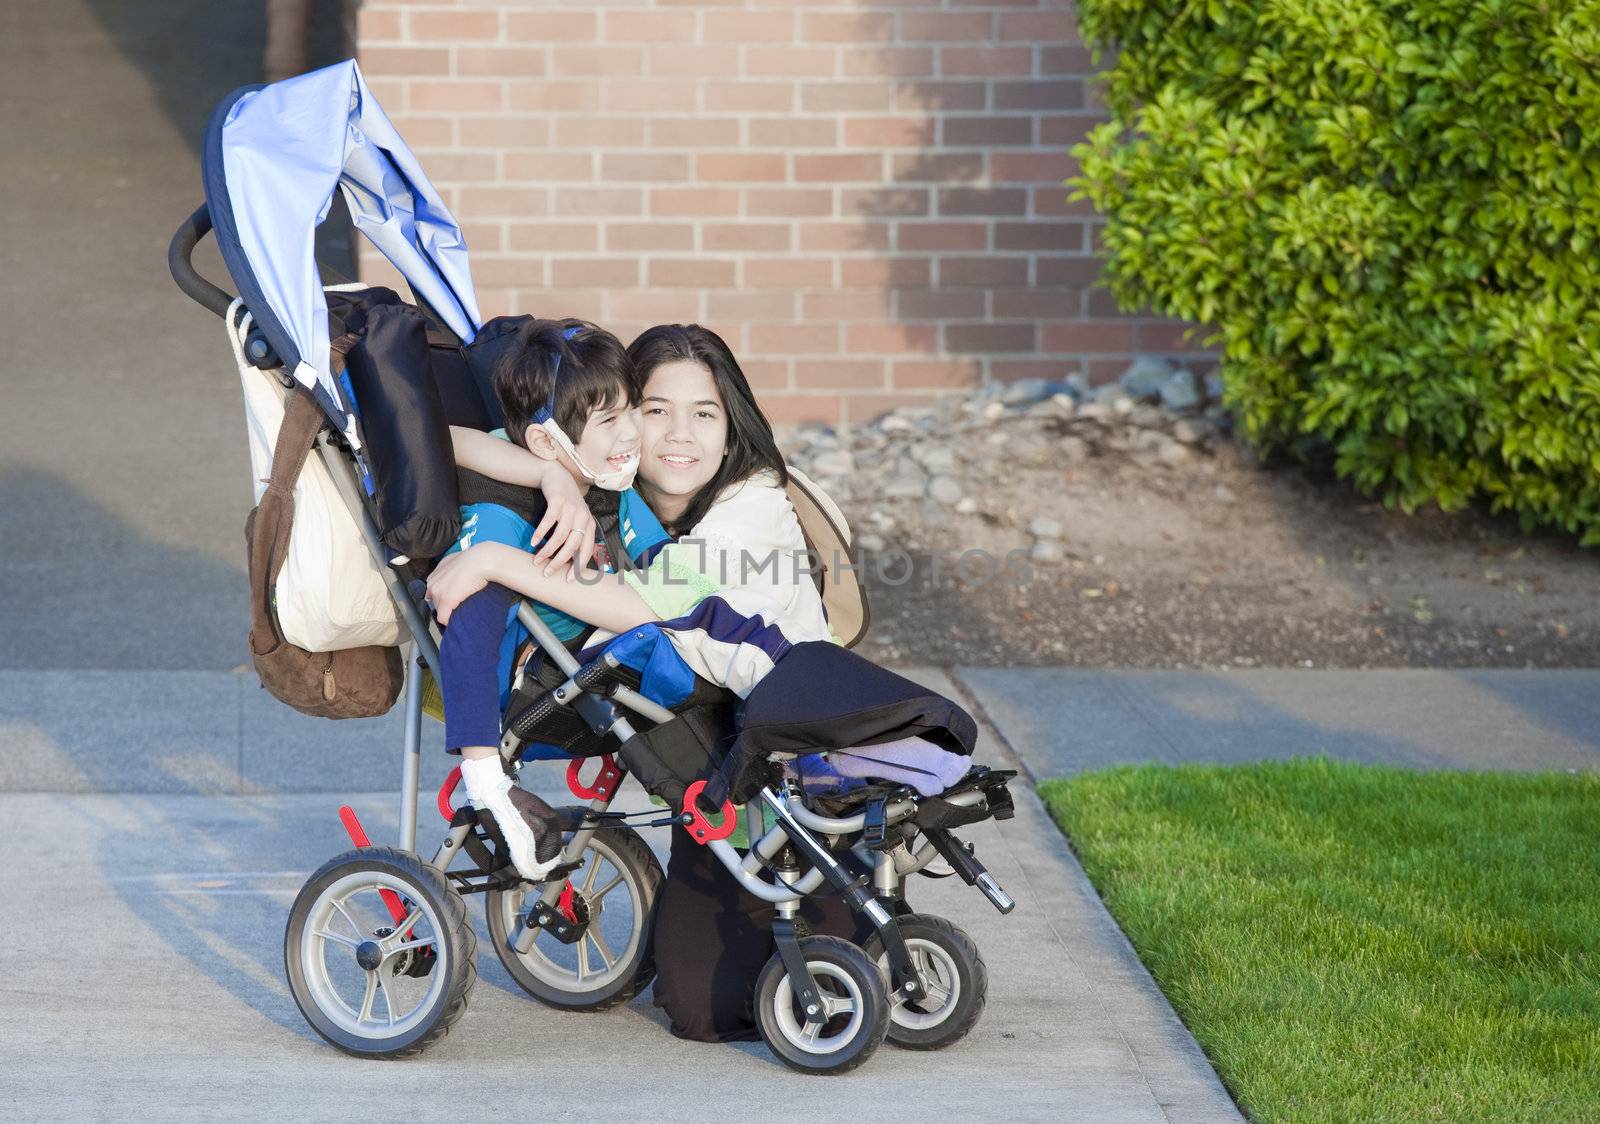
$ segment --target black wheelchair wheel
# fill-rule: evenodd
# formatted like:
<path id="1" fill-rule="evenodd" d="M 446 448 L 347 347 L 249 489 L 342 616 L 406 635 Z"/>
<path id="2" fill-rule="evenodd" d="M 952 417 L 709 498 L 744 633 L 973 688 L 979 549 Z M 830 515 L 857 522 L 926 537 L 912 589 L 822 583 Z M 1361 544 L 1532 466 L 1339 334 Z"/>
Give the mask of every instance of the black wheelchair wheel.
<path id="1" fill-rule="evenodd" d="M 807 1074 L 834 1075 L 852 1071 L 871 1057 L 883 1040 L 889 1021 L 889 1008 L 882 974 L 861 949 L 840 937 L 812 936 L 798 942 L 808 970 L 822 994 L 825 1018 L 808 1024 L 781 956 L 775 952 L 760 974 L 755 991 L 755 1014 L 759 1032 L 773 1054 L 788 1067 Z"/>
<path id="2" fill-rule="evenodd" d="M 896 919 L 912 961 L 926 985 L 926 996 L 912 1003 L 893 996 L 888 1041 L 902 1048 L 935 1051 L 966 1037 L 981 1017 L 987 998 L 987 969 L 974 942 L 963 930 L 939 916 L 912 913 Z M 886 981 L 890 978 L 889 958 L 877 933 L 866 941 L 865 952 L 877 963 Z"/>
<path id="3" fill-rule="evenodd" d="M 652 941 L 655 908 L 664 876 L 660 863 L 642 837 L 633 828 L 625 827 L 597 829 L 582 855 L 580 867 L 567 877 L 573 888 L 572 907 L 582 934 L 570 945 L 541 929 L 527 953 L 518 953 L 509 946 L 519 913 L 535 902 L 544 888 L 489 891 L 485 901 L 488 929 L 497 955 L 517 984 L 539 1001 L 562 1010 L 600 1011 L 625 1003 L 648 987 L 655 977 Z"/>
<path id="4" fill-rule="evenodd" d="M 352 1056 L 387 1059 L 415 1056 L 445 1035 L 464 1013 L 476 978 L 476 936 L 462 898 L 439 872 L 410 852 L 389 848 L 360 848 L 332 859 L 313 874 L 294 901 L 285 933 L 285 973 L 296 1005 L 313 1029 L 331 1044 Z"/>

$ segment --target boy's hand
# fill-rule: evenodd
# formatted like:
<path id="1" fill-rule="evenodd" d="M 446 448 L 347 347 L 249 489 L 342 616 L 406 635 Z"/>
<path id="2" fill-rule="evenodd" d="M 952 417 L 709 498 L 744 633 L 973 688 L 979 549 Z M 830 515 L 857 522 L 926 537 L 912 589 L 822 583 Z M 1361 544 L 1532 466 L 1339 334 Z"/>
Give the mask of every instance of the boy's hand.
<path id="1" fill-rule="evenodd" d="M 494 566 L 499 552 L 522 553 L 498 543 L 483 543 L 456 554 L 446 556 L 431 573 L 427 581 L 428 599 L 433 603 L 435 616 L 441 627 L 447 626 L 454 609 L 493 580 Z"/>
<path id="2" fill-rule="evenodd" d="M 533 534 L 532 541 L 540 545 L 533 556 L 534 564 L 548 576 L 570 562 L 566 580 L 572 581 L 592 557 L 596 521 L 572 477 L 558 466 L 544 475 L 540 486 L 547 503 L 547 510 Z"/>

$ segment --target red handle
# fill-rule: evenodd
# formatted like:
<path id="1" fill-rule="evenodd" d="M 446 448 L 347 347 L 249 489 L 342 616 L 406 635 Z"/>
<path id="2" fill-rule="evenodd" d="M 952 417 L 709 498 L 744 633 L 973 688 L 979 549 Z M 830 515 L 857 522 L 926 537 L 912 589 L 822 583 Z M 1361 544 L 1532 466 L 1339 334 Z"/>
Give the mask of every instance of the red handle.
<path id="1" fill-rule="evenodd" d="M 451 802 L 451 796 L 461 780 L 462 773 L 461 767 L 457 766 L 448 774 L 440 788 L 438 795 L 437 806 L 440 813 L 447 823 L 453 821 L 455 809 Z"/>
<path id="2" fill-rule="evenodd" d="M 624 770 L 618 766 L 610 753 L 600 756 L 601 766 L 593 782 L 585 787 L 578 778 L 584 759 L 574 759 L 569 765 L 566 776 L 569 789 L 575 797 L 585 800 L 609 799 L 615 796 L 618 784 L 625 775 Z"/>
<path id="3" fill-rule="evenodd" d="M 698 799 L 706 787 L 706 781 L 700 780 L 693 783 L 686 789 L 681 811 L 690 821 L 685 825 L 693 839 L 702 844 L 715 840 L 725 839 L 732 835 L 737 826 L 737 813 L 731 801 L 725 800 L 721 809 L 722 821 L 719 825 L 712 825 L 698 807 Z"/>
<path id="4" fill-rule="evenodd" d="M 359 848 L 366 848 L 372 845 L 353 809 L 348 804 L 339 808 L 340 818 L 353 843 Z M 404 921 L 407 914 L 399 896 L 394 891 L 380 887 L 379 894 L 387 910 L 397 925 Z"/>

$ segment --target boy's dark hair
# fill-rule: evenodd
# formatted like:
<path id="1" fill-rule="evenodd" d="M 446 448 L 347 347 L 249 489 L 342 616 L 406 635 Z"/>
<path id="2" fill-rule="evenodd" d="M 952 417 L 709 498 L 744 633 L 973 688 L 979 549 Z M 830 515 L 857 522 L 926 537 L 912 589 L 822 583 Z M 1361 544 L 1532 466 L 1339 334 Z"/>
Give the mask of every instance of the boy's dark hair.
<path id="1" fill-rule="evenodd" d="M 665 363 L 682 360 L 693 361 L 709 370 L 725 410 L 728 429 L 725 457 L 712 479 L 697 492 L 673 527 L 674 533 L 685 534 L 697 524 L 725 489 L 764 469 L 775 473 L 781 487 L 788 487 L 788 473 L 768 420 L 761 410 L 745 376 L 726 342 L 713 331 L 698 324 L 664 324 L 647 329 L 628 346 L 637 384 L 635 399 L 642 399 L 644 386 L 655 369 Z"/>
<path id="2" fill-rule="evenodd" d="M 629 354 L 614 334 L 585 321 L 569 318 L 557 320 L 533 319 L 518 330 L 516 345 L 508 349 L 493 373 L 493 386 L 506 422 L 507 435 L 517 444 L 526 447 L 526 432 L 537 413 L 553 400 L 553 419 L 575 445 L 579 440 L 589 416 L 597 410 L 638 403 L 638 391 Z"/>

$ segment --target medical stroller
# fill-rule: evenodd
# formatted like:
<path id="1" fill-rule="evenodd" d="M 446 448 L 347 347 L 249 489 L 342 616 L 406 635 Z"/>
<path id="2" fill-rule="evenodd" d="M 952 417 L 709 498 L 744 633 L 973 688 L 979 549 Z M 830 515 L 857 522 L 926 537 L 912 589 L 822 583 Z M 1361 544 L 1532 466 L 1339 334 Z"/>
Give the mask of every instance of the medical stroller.
<path id="1" fill-rule="evenodd" d="M 801 1072 L 840 1074 L 866 1061 L 885 1037 L 908 1048 L 940 1048 L 968 1033 L 984 1005 L 984 965 L 969 937 L 943 919 L 908 912 L 902 881 L 940 859 L 1005 913 L 1013 903 L 952 829 L 1012 813 L 1007 772 L 978 768 L 934 798 L 889 781 L 820 796 L 779 766 L 799 753 L 734 732 L 729 692 L 690 675 L 665 695 L 655 674 L 671 648 L 650 625 L 576 657 L 525 603 L 518 613 L 538 650 L 519 674 L 504 720 L 503 758 L 512 773 L 530 756 L 567 759 L 567 785 L 581 803 L 562 810 L 565 844 L 560 864 L 542 885 L 530 886 L 510 866 L 492 817 L 451 801 L 460 770 L 450 773 L 436 800 L 447 834 L 430 858 L 416 851 L 424 672 L 438 666 L 438 635 L 421 592 L 429 557 L 396 542 L 394 513 L 384 505 L 418 492 L 417 476 L 453 467 L 407 463 L 405 443 L 377 433 L 385 419 L 437 408 L 453 423 L 489 426 L 472 407 L 490 397 L 472 350 L 490 331 L 479 321 L 459 229 L 350 61 L 285 82 L 235 91 L 216 109 L 205 141 L 206 202 L 177 231 L 168 256 L 172 274 L 186 294 L 228 321 L 244 377 L 273 378 L 311 392 L 327 419 L 312 452 L 332 477 L 406 625 L 405 730 L 399 846 L 374 847 L 348 805 L 339 814 L 355 846 L 314 872 L 293 905 L 285 936 L 285 970 L 299 1010 L 320 1035 L 347 1054 L 375 1058 L 413 1056 L 447 1033 L 462 1015 L 476 979 L 476 939 L 463 896 L 482 893 L 496 954 L 519 985 L 545 1004 L 569 1010 L 603 1010 L 638 995 L 652 981 L 651 924 L 663 870 L 635 826 L 679 825 L 712 851 L 744 889 L 775 906 L 775 952 L 755 988 L 755 1016 L 761 1034 L 778 1059 Z M 434 394 L 387 400 L 369 384 L 359 402 L 348 373 L 329 357 L 329 322 L 343 308 L 319 282 L 311 237 L 338 188 L 356 224 L 407 278 L 417 308 L 427 315 Z M 874 926 L 866 947 L 806 932 L 796 913 L 804 895 L 838 893 Z M 836 508 L 803 487 L 791 491 L 813 544 L 821 531 L 849 540 Z M 212 229 L 240 295 L 237 300 L 195 272 L 191 251 Z M 629 772 L 667 806 L 629 814 L 610 808 Z M 744 804 L 747 846 L 733 845 L 739 804 Z M 860 675 L 896 677 L 861 660 Z M 854 611 L 857 637 L 865 625 L 864 601 Z"/>

